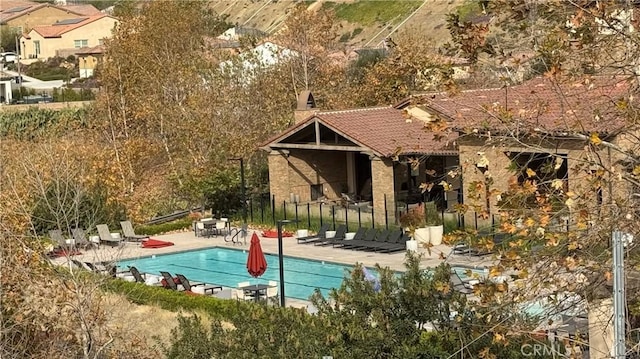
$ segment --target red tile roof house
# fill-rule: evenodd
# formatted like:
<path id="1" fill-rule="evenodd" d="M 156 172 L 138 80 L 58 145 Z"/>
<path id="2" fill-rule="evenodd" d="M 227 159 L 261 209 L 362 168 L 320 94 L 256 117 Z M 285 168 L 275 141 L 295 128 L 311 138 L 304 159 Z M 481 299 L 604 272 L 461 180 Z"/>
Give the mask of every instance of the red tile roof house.
<path id="1" fill-rule="evenodd" d="M 579 196 L 591 196 L 595 207 L 609 202 L 610 197 L 630 199 L 630 188 L 616 185 L 612 193 L 605 187 L 595 192 L 586 175 L 598 168 L 585 164 L 601 161 L 603 168 L 615 168 L 621 173 L 628 159 L 610 146 L 589 146 L 591 135 L 597 133 L 600 139 L 608 141 L 622 149 L 635 152 L 639 145 L 633 129 L 628 127 L 625 113 L 633 106 L 623 105 L 632 103 L 636 79 L 625 79 L 618 77 L 593 77 L 559 84 L 545 78 L 537 78 L 515 86 L 499 88 L 463 91 L 455 96 L 442 93 L 413 97 L 410 102 L 444 122 L 448 128 L 456 131 L 459 135 L 457 142 L 463 182 L 463 202 L 474 207 L 475 211 L 498 215 L 500 208 L 499 199 L 509 188 L 509 182 L 517 179 L 521 182 L 529 176 L 526 172 L 527 166 L 536 172 L 535 177 L 540 181 L 562 180 L 563 189 Z M 495 192 L 469 191 L 473 183 L 483 183 L 486 176 L 491 178 L 491 188 Z M 552 164 L 555 170 L 545 176 L 543 167 Z"/>
<path id="2" fill-rule="evenodd" d="M 308 92 L 301 94 L 293 126 L 263 144 L 261 148 L 269 152 L 270 193 L 279 201 L 290 201 L 292 193 L 302 203 L 323 198 L 336 199 L 343 193 L 354 193 L 371 200 L 377 223 L 384 223 L 385 201 L 387 213 L 394 215 L 397 203 L 417 201 L 409 194 L 421 192 L 416 187 L 423 182 L 439 183 L 444 180 L 451 191 L 443 195 L 437 185 L 425 198 L 443 196 L 441 207 L 451 211 L 458 202 L 470 205 L 473 212 L 499 214 L 499 194 L 508 191 L 510 180 L 521 179 L 524 168 L 530 167 L 540 173 L 540 168 L 552 158 L 559 167 L 552 174 L 562 181 L 565 190 L 594 196 L 594 205 L 608 201 L 610 194 L 605 187 L 596 195 L 586 179 L 584 164 L 587 157 L 597 155 L 606 167 L 614 164 L 621 166 L 620 154 L 601 145 L 595 153 L 587 146 L 591 134 L 595 133 L 617 146 L 627 149 L 637 147 L 638 143 L 627 134 L 620 101 L 627 98 L 632 84 L 619 78 L 596 78 L 559 85 L 547 79 L 538 78 L 519 85 L 503 88 L 471 90 L 452 95 L 442 93 L 414 96 L 394 106 L 320 112 L 314 105 L 312 95 Z M 469 190 L 472 184 L 484 182 L 485 176 L 491 176 L 493 193 L 475 193 Z M 419 169 L 413 171 L 408 163 L 412 157 L 420 161 Z M 467 225 L 473 225 L 477 218 L 466 218 Z M 480 226 L 492 224 L 490 215 L 486 223 L 476 223 Z M 616 191 L 625 191 L 629 189 L 620 187 Z"/>
<path id="3" fill-rule="evenodd" d="M 457 167 L 457 151 L 454 145 L 456 134 L 443 135 L 425 131 L 425 122 L 407 115 L 406 111 L 392 106 L 334 111 L 319 111 L 315 106 L 312 95 L 307 91 L 300 94 L 296 114 L 296 124 L 264 143 L 261 148 L 268 151 L 270 190 L 277 203 L 288 202 L 297 197 L 300 203 L 322 200 L 339 200 L 343 192 L 370 202 L 376 223 L 385 224 L 385 215 L 389 223 L 395 223 L 398 205 L 421 201 L 423 197 L 419 188 L 421 183 L 445 177 L 449 167 Z M 444 192 L 435 188 L 425 196 L 435 198 L 438 193 L 442 196 Z M 413 157 L 419 161 L 419 168 L 413 169 L 409 162 Z M 450 209 L 457 201 L 457 196 L 447 197 Z M 453 184 L 454 192 L 460 189 L 459 183 Z M 445 199 L 440 197 L 440 205 L 447 206 Z"/>

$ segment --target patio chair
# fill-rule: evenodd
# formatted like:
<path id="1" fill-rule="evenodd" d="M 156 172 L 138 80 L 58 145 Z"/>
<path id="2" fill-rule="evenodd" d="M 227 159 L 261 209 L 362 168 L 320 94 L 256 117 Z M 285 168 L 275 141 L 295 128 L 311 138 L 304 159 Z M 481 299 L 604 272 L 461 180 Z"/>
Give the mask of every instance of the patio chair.
<path id="1" fill-rule="evenodd" d="M 452 287 L 452 289 L 459 292 L 463 294 L 471 294 L 474 292 L 473 285 L 469 283 L 467 282 L 469 281 L 463 281 L 458 274 L 458 273 L 453 270 L 451 272 L 450 280 Z"/>
<path id="2" fill-rule="evenodd" d="M 100 263 L 84 262 L 88 268 L 89 267 L 93 272 L 100 274 L 107 274 L 115 278 L 117 273 L 117 267 L 113 265 L 105 265 L 104 263 Z"/>
<path id="3" fill-rule="evenodd" d="M 172 277 L 170 273 L 164 271 L 160 271 L 161 276 L 162 275 L 163 279 L 162 284 L 164 288 L 177 291 L 183 291 L 184 289 L 183 285 L 178 286 L 175 279 Z"/>
<path id="4" fill-rule="evenodd" d="M 227 222 L 225 221 L 220 220 L 215 223 L 214 235 L 226 235 L 227 231 Z"/>
<path id="5" fill-rule="evenodd" d="M 75 242 L 75 246 L 79 248 L 84 248 L 84 249 L 97 247 L 95 246 L 99 245 L 96 243 L 90 242 L 87 238 L 85 231 L 81 228 L 76 228 L 72 230 L 72 238 L 73 238 Z"/>
<path id="6" fill-rule="evenodd" d="M 270 280 L 268 283 L 269 287 L 270 286 L 266 291 L 266 299 L 269 300 L 269 298 L 273 298 L 277 299 L 278 297 L 278 283 L 279 282 Z"/>
<path id="7" fill-rule="evenodd" d="M 326 245 L 330 244 L 334 247 L 339 246 L 341 247 L 342 245 L 350 243 L 352 241 L 361 241 L 364 239 L 367 232 L 367 228 L 361 227 L 358 228 L 358 229 L 351 240 L 346 240 L 345 238 L 341 239 L 329 240 L 322 245 Z M 345 232 L 345 236 L 346 238 L 346 234 Z"/>
<path id="8" fill-rule="evenodd" d="M 400 237 L 396 241 L 396 243 L 389 243 L 389 245 L 379 250 L 380 253 L 392 253 L 404 251 L 406 250 L 406 242 L 412 238 L 406 233 L 402 233 Z"/>
<path id="9" fill-rule="evenodd" d="M 365 245 L 374 241 L 376 236 L 378 232 L 375 228 L 369 228 L 366 232 L 361 240 L 353 239 L 354 240 L 344 241 L 342 243 L 336 244 L 341 248 L 350 249 L 354 247 L 356 248 Z M 336 247 L 336 245 L 333 246 Z"/>
<path id="10" fill-rule="evenodd" d="M 120 223 L 123 233 L 124 239 L 130 241 L 138 242 L 149 238 L 149 236 L 143 235 L 137 235 L 135 232 L 131 222 L 127 220 L 128 221 L 121 221 Z"/>
<path id="11" fill-rule="evenodd" d="M 128 271 L 134 278 L 137 283 L 147 284 L 148 285 L 161 286 L 162 284 L 158 281 L 151 283 L 147 280 L 147 275 L 146 273 L 142 273 L 134 266 L 129 266 L 129 271 Z M 120 272 L 123 273 L 128 273 L 126 272 Z"/>
<path id="12" fill-rule="evenodd" d="M 253 301 L 254 297 L 253 293 L 247 292 L 240 289 L 243 287 L 250 286 L 250 282 L 246 281 L 244 282 L 239 282 L 237 285 L 238 291 L 236 292 L 237 294 L 238 299 L 246 300 L 251 299 Z"/>
<path id="13" fill-rule="evenodd" d="M 338 243 L 339 243 L 345 239 L 346 233 L 347 230 L 346 225 L 339 225 L 336 229 L 336 233 L 334 237 L 330 238 L 319 239 L 313 244 L 319 246 L 332 245 Z"/>
<path id="14" fill-rule="evenodd" d="M 72 246 L 69 242 L 71 242 L 72 241 L 67 242 L 68 240 L 64 238 L 61 230 L 49 230 L 49 235 L 52 240 L 56 243 L 59 248 L 63 249 L 68 248 Z"/>
<path id="15" fill-rule="evenodd" d="M 394 248 L 399 246 L 398 242 L 403 234 L 401 229 L 397 229 L 389 232 L 385 241 L 379 241 L 377 240 L 372 243 L 367 244 L 367 246 L 362 249 L 367 250 L 380 251 Z"/>
<path id="16" fill-rule="evenodd" d="M 96 226 L 98 234 L 100 238 L 100 241 L 108 244 L 114 246 L 122 245 L 124 242 L 119 238 L 114 238 L 111 234 L 110 229 L 109 231 L 108 225 L 104 224 L 101 224 Z"/>
<path id="17" fill-rule="evenodd" d="M 378 232 L 377 230 L 373 229 L 375 232 L 375 236 L 374 234 L 373 239 L 368 232 L 369 237 L 368 235 L 363 241 L 356 243 L 353 241 L 349 241 L 353 243 L 347 243 L 342 248 L 350 249 L 355 250 L 365 250 L 372 249 L 373 246 L 377 245 L 377 243 L 381 243 L 385 242 L 389 235 L 389 231 L 387 229 Z"/>
<path id="18" fill-rule="evenodd" d="M 297 238 L 297 243 L 303 243 L 301 244 L 309 243 L 313 243 L 310 241 L 314 241 L 317 240 L 321 238 L 326 238 L 326 232 L 329 228 L 329 224 L 323 224 L 316 235 L 307 236 L 305 237 L 301 237 Z"/>
<path id="19" fill-rule="evenodd" d="M 215 292 L 215 290 L 222 290 L 221 286 L 214 285 L 210 285 L 200 282 L 190 282 L 184 275 L 176 273 L 178 280 L 185 290 L 186 291 L 194 292 L 192 288 L 197 287 L 200 288 L 201 286 L 205 295 L 208 291 L 212 296 Z"/>

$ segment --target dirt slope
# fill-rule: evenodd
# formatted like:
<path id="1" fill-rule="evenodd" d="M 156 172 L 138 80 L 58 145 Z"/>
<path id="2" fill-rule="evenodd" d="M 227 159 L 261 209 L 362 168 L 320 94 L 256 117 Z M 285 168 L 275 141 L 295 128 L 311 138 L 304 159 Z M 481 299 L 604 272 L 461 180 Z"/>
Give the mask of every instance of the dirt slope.
<path id="1" fill-rule="evenodd" d="M 398 32 L 409 31 L 422 33 L 427 38 L 433 39 L 438 45 L 445 42 L 450 38 L 445 26 L 446 14 L 451 12 L 465 0 L 425 0 L 415 12 L 408 12 L 388 22 L 377 21 L 373 19 L 369 21 L 372 25 L 364 26 L 360 24 L 341 21 L 341 34 L 352 34 L 355 29 L 361 29 L 360 33 L 355 36 L 351 36 L 349 40 L 343 41 L 348 48 L 372 47 L 379 47 L 387 36 L 397 36 Z M 212 2 L 212 8 L 218 13 L 228 15 L 227 21 L 236 24 L 257 29 L 272 34 L 277 32 L 288 15 L 289 11 L 299 2 L 295 1 L 275 0 L 224 0 Z M 325 6 L 326 0 L 320 0 L 308 4 L 311 11 Z M 353 3 L 355 0 L 336 0 L 332 3 Z"/>

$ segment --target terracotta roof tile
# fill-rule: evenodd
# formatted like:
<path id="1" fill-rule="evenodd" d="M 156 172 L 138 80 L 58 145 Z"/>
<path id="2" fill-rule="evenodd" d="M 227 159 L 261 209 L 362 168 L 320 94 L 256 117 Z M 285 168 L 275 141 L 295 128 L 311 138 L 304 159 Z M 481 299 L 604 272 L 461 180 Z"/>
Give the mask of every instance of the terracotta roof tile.
<path id="1" fill-rule="evenodd" d="M 336 111 L 320 111 L 303 122 L 296 124 L 266 143 L 265 145 L 273 144 L 276 139 L 285 137 L 316 118 L 322 123 L 339 131 L 354 141 L 384 157 L 390 157 L 396 154 L 418 154 L 451 155 L 458 154 L 453 144 L 457 134 L 435 133 L 426 130 L 423 122 L 419 120 L 409 120 L 404 115 L 404 111 L 391 107 L 379 107 Z"/>
<path id="2" fill-rule="evenodd" d="M 633 91 L 631 82 L 619 77 L 596 77 L 578 82 L 569 82 L 558 84 L 546 78 L 537 78 L 519 85 L 505 88 L 470 90 L 452 96 L 442 93 L 421 96 L 416 102 L 423 104 L 432 112 L 439 113 L 451 121 L 452 127 L 459 129 L 513 130 L 519 128 L 524 130 L 541 129 L 550 132 L 558 132 L 571 130 L 586 133 L 594 131 L 606 133 L 612 133 L 622 128 L 625 124 L 622 111 L 617 104 Z"/>
<path id="3" fill-rule="evenodd" d="M 61 25 L 36 26 L 31 31 L 35 31 L 45 38 L 59 37 L 63 34 L 67 32 L 83 26 L 99 19 L 110 16 L 106 14 L 101 13 L 96 15 L 81 17 L 85 19 L 75 24 Z"/>

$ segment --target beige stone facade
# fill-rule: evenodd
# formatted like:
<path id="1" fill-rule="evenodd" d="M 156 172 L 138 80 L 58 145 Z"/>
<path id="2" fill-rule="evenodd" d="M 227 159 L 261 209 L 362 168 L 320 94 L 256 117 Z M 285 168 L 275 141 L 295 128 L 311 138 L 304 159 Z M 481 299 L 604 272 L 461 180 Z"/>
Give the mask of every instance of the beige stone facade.
<path id="1" fill-rule="evenodd" d="M 372 182 L 374 221 L 377 223 L 385 223 L 386 220 L 390 223 L 395 223 L 395 200 L 394 171 L 392 159 L 384 158 L 372 157 L 371 162 Z"/>
<path id="2" fill-rule="evenodd" d="M 464 182 L 463 189 L 463 203 L 469 206 L 472 212 L 485 212 L 489 214 L 489 218 L 478 218 L 479 227 L 491 225 L 492 215 L 500 215 L 500 208 L 499 201 L 503 194 L 509 190 L 509 184 L 517 178 L 516 169 L 510 156 L 514 154 L 522 154 L 539 153 L 557 156 L 566 162 L 567 174 L 565 181 L 565 191 L 571 191 L 575 197 L 593 199 L 585 203 L 591 203 L 594 208 L 610 201 L 610 193 L 608 188 L 603 188 L 599 194 L 594 189 L 589 172 L 592 168 L 585 164 L 591 160 L 589 152 L 585 148 L 584 141 L 557 140 L 549 143 L 536 143 L 529 146 L 502 141 L 494 143 L 475 137 L 467 137 L 459 141 L 459 152 L 462 178 Z M 609 152 L 604 149 L 598 155 L 604 167 L 608 167 L 610 162 Z M 470 215 L 464 220 L 468 223 L 477 220 Z M 621 187 L 617 191 L 624 191 Z"/>

